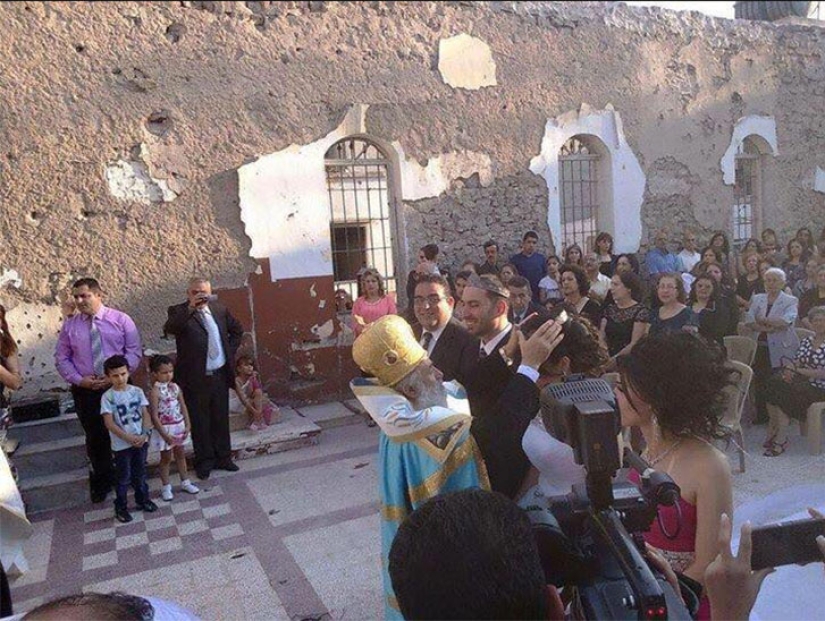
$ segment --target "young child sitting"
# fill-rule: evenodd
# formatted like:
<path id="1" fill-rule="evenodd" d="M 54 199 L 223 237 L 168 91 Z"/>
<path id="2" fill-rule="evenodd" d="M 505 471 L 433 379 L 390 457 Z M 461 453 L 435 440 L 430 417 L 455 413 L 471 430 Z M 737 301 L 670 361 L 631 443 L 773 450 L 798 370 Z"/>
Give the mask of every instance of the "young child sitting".
<path id="1" fill-rule="evenodd" d="M 191 423 L 181 388 L 172 381 L 174 373 L 173 362 L 167 355 L 155 355 L 149 363 L 153 383 L 149 398 L 151 418 L 156 432 L 153 439 L 153 448 L 160 451 L 161 498 L 170 502 L 173 498 L 172 487 L 169 481 L 170 467 L 173 455 L 176 461 L 183 491 L 195 495 L 201 490 L 189 480 L 184 449 L 183 445 L 190 433 Z"/>
<path id="2" fill-rule="evenodd" d="M 147 409 L 148 402 L 144 393 L 139 387 L 128 384 L 129 377 L 128 362 L 124 356 L 117 355 L 109 358 L 104 362 L 104 373 L 113 386 L 101 396 L 101 413 L 104 419 L 104 423 L 110 434 L 112 450 L 114 455 L 117 483 L 115 505 L 115 515 L 118 521 L 125 523 L 132 521 L 132 517 L 127 508 L 127 495 L 130 481 L 134 490 L 136 508 L 146 512 L 154 512 L 158 508 L 149 498 L 145 467 L 148 444 L 151 435 L 152 425 Z"/>
<path id="3" fill-rule="evenodd" d="M 254 366 L 254 359 L 248 355 L 240 355 L 236 362 L 236 372 L 234 396 L 230 390 L 230 411 L 245 411 L 251 420 L 250 429 L 254 431 L 259 431 L 265 428 L 270 424 L 277 423 L 279 416 L 279 408 L 268 399 L 264 400 L 263 391 Z"/>

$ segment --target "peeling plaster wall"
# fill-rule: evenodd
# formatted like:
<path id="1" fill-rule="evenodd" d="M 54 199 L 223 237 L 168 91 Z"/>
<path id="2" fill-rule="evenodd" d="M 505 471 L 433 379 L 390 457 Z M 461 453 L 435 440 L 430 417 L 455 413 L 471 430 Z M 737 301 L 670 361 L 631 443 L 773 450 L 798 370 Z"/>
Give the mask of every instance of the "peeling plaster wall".
<path id="1" fill-rule="evenodd" d="M 746 137 L 754 135 L 761 137 L 769 146 L 771 150 L 771 155 L 775 156 L 779 155 L 777 140 L 776 123 L 774 117 L 764 116 L 749 116 L 738 120 L 734 126 L 730 143 L 720 162 L 720 167 L 723 173 L 723 180 L 726 185 L 733 185 L 735 180 L 735 157 Z"/>
<path id="2" fill-rule="evenodd" d="M 825 209 L 816 170 L 825 168 L 825 30 L 807 25 L 744 22 L 614 3 L 492 2 L 186 2 L 56 3 L 0 3 L 4 104 L 0 109 L 0 231 L 3 265 L 16 270 L 22 285 L 5 290 L 10 302 L 57 308 L 58 294 L 77 276 L 99 276 L 112 304 L 132 314 L 148 347 L 165 348 L 159 337 L 167 306 L 182 300 L 186 280 L 195 272 L 212 277 L 216 288 L 253 290 L 255 318 L 271 311 L 275 323 L 282 297 L 299 295 L 307 320 L 294 318 L 281 334 L 269 318 L 256 328 L 258 350 L 272 353 L 272 370 L 288 383 L 290 366 L 308 383 L 340 352 L 323 346 L 315 358 L 278 359 L 294 340 L 332 342 L 337 332 L 326 336 L 332 283 L 322 153 L 337 138 L 354 131 L 374 137 L 393 157 L 399 230 L 398 274 L 406 273 L 420 244 L 438 240 L 452 268 L 467 258 L 481 259 L 483 240 L 497 237 L 505 255 L 515 252 L 524 228 L 537 228 L 545 251 L 558 231 L 557 190 L 551 179 L 554 143 L 547 142 L 548 120 L 557 123 L 587 102 L 594 130 L 625 139 L 603 141 L 620 156 L 612 158 L 618 219 L 606 224 L 625 247 L 665 222 L 675 230 L 690 225 L 702 236 L 728 225 L 732 189 L 721 167 L 740 119 L 772 117 L 778 147 L 765 197 L 765 223 L 785 238 L 802 224 L 820 228 Z M 458 76 L 439 68 L 441 43 L 462 35 L 475 40 L 483 54 Z M 305 294 L 314 281 L 318 299 Z"/>
<path id="3" fill-rule="evenodd" d="M 612 185 L 609 214 L 602 214 L 600 221 L 604 229 L 612 232 L 615 252 L 635 252 L 640 245 L 642 229 L 640 214 L 646 179 L 638 160 L 626 140 L 620 116 L 609 103 L 605 110 L 595 111 L 585 104 L 579 111 L 572 111 L 554 119 L 548 119 L 542 140 L 540 154 L 531 160 L 530 171 L 545 178 L 549 192 L 548 224 L 555 240 L 563 242 L 561 214 L 561 201 L 558 154 L 561 148 L 571 137 L 582 134 L 597 137 L 609 153 L 610 181 Z"/>

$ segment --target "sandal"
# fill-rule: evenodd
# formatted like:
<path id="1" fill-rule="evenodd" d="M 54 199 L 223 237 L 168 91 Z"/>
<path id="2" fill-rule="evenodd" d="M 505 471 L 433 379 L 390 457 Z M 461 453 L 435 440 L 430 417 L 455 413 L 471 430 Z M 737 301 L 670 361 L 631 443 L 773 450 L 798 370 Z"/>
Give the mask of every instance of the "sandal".
<path id="1" fill-rule="evenodd" d="M 780 455 L 784 453 L 788 445 L 788 439 L 784 442 L 780 443 L 776 442 L 772 442 L 771 447 L 766 450 L 763 454 L 763 456 L 770 457 L 775 457 Z"/>

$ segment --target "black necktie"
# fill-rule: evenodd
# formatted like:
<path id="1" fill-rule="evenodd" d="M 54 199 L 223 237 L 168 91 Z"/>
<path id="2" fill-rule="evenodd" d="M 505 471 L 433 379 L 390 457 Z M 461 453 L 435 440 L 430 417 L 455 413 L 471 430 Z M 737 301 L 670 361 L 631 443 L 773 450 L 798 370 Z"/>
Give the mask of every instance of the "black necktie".
<path id="1" fill-rule="evenodd" d="M 483 345 L 480 347 L 479 358 L 481 360 L 485 358 L 486 358 L 488 354 L 485 347 Z"/>
<path id="2" fill-rule="evenodd" d="M 420 343 L 425 350 L 429 351 L 429 346 L 433 338 L 433 334 L 429 332 L 423 332 Z"/>

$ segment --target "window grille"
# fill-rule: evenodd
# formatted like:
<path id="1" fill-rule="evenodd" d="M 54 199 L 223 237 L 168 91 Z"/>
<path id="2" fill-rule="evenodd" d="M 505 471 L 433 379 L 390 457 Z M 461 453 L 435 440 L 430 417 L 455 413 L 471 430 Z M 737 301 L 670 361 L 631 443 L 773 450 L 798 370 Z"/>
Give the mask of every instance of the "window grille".
<path id="1" fill-rule="evenodd" d="M 345 288 L 355 300 L 359 293 L 358 280 L 359 271 L 367 267 L 377 269 L 383 277 L 385 292 L 396 292 L 396 281 L 390 213 L 389 184 L 389 168 L 390 162 L 376 145 L 362 138 L 348 138 L 335 143 L 325 154 L 326 175 L 330 212 L 330 227 L 335 288 Z"/>
<path id="2" fill-rule="evenodd" d="M 735 157 L 735 177 L 733 193 L 732 224 L 732 240 L 735 248 L 740 249 L 748 239 L 754 236 L 759 207 L 760 152 L 750 139 L 745 138 Z"/>
<path id="3" fill-rule="evenodd" d="M 599 196 L 599 185 L 598 172 L 600 155 L 596 154 L 582 137 L 572 137 L 561 148 L 559 154 L 559 167 L 562 240 L 565 246 L 576 243 L 585 251 L 592 248 L 598 232 Z"/>

